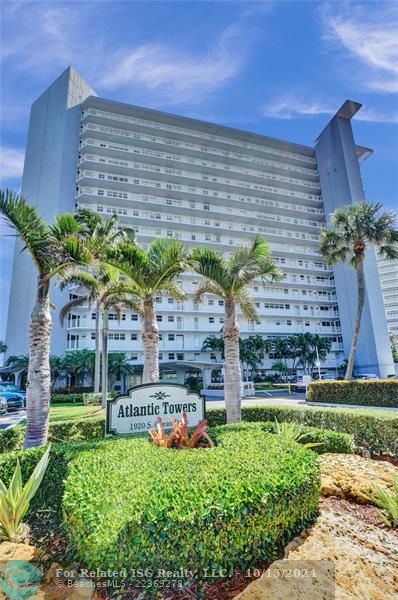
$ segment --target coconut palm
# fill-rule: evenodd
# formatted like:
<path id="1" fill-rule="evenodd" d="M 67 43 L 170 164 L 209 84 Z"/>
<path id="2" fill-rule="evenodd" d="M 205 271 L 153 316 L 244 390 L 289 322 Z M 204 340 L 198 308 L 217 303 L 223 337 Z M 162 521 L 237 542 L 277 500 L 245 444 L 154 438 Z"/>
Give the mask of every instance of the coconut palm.
<path id="1" fill-rule="evenodd" d="M 352 374 L 366 294 L 366 286 L 364 264 L 366 249 L 371 245 L 377 246 L 380 256 L 390 259 L 398 259 L 398 230 L 396 226 L 396 217 L 394 213 L 381 212 L 382 207 L 381 203 L 370 203 L 363 202 L 356 204 L 352 204 L 346 209 L 338 209 L 332 214 L 330 227 L 324 229 L 321 235 L 321 251 L 328 263 L 332 265 L 348 262 L 355 270 L 357 286 L 357 308 L 353 331 L 352 341 L 345 376 L 345 380 L 351 380 Z"/>
<path id="2" fill-rule="evenodd" d="M 75 379 L 74 385 L 78 387 L 79 385 L 84 386 L 85 377 L 93 374 L 94 370 L 95 357 L 94 352 L 87 349 L 81 349 L 68 352 L 63 361 L 63 370 Z"/>
<path id="3" fill-rule="evenodd" d="M 215 354 L 219 352 L 221 360 L 225 359 L 224 358 L 224 341 L 222 337 L 217 337 L 213 335 L 209 335 L 211 336 L 206 337 L 202 344 L 201 352 L 210 352 Z"/>
<path id="4" fill-rule="evenodd" d="M 109 311 L 112 310 L 120 319 L 123 308 L 141 309 L 139 305 L 131 296 L 132 290 L 128 287 L 127 282 L 121 279 L 116 269 L 109 266 L 101 268 L 100 272 L 76 270 L 63 277 L 61 285 L 65 287 L 73 284 L 82 287 L 85 291 L 71 300 L 62 307 L 59 317 L 62 325 L 70 310 L 83 306 L 95 304 L 95 355 L 94 378 L 94 392 L 99 393 L 101 345 L 99 340 L 102 339 L 102 405 L 106 406 L 108 387 L 108 349 L 109 327 Z"/>
<path id="5" fill-rule="evenodd" d="M 224 301 L 224 324 L 222 332 L 225 346 L 225 366 L 224 387 L 227 422 L 239 422 L 241 418 L 241 372 L 239 350 L 239 326 L 237 314 L 238 305 L 245 318 L 260 323 L 253 299 L 249 291 L 249 287 L 255 279 L 260 278 L 264 284 L 269 281 L 282 279 L 282 275 L 272 259 L 270 249 L 264 238 L 258 234 L 250 246 L 237 249 L 229 259 L 225 260 L 219 252 L 206 248 L 197 248 L 192 251 L 192 262 L 194 270 L 204 278 L 199 282 L 194 299 L 199 302 L 208 293 L 216 295 Z"/>
<path id="6" fill-rule="evenodd" d="M 130 242 L 122 242 L 117 247 L 109 249 L 106 260 L 120 271 L 126 278 L 126 286 L 137 302 L 137 311 L 142 319 L 142 337 L 144 349 L 143 383 L 159 382 L 159 330 L 156 317 L 155 298 L 159 293 L 164 292 L 175 299 L 180 300 L 185 299 L 185 294 L 177 281 L 180 274 L 186 270 L 188 263 L 188 254 L 183 244 L 179 241 L 167 238 L 156 238 L 146 250 Z"/>
<path id="7" fill-rule="evenodd" d="M 34 207 L 30 206 L 21 196 L 10 190 L 0 191 L 0 212 L 5 223 L 15 230 L 17 236 L 22 240 L 24 247 L 30 254 L 37 272 L 37 291 L 31 316 L 29 332 L 29 358 L 27 396 L 27 421 L 25 437 L 25 447 L 41 446 L 47 442 L 51 381 L 49 358 L 52 323 L 50 304 L 50 281 L 67 269 L 78 264 L 86 264 L 90 262 L 91 256 L 81 237 L 81 227 L 72 214 L 63 214 L 58 216 L 53 224 L 49 225 L 42 219 Z"/>

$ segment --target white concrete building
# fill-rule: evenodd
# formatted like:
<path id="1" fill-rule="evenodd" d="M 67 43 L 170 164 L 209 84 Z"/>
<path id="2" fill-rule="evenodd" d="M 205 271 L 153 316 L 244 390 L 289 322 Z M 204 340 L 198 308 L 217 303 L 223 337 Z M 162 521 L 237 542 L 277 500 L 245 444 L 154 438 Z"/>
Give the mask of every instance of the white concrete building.
<path id="1" fill-rule="evenodd" d="M 380 279 L 386 314 L 387 323 L 390 333 L 394 336 L 394 340 L 398 343 L 398 260 L 390 260 L 379 258 L 378 261 L 378 266 L 380 275 Z"/>
<path id="2" fill-rule="evenodd" d="M 260 283 L 252 288 L 261 325 L 241 320 L 242 335 L 286 336 L 307 331 L 332 338 L 332 350 L 323 366 L 334 371 L 348 352 L 356 301 L 353 275 L 345 265 L 334 271 L 325 264 L 319 249 L 319 234 L 330 212 L 340 203 L 357 201 L 364 198 L 358 162 L 370 152 L 354 144 L 350 120 L 361 105 L 347 101 L 318 139 L 315 148 L 296 144 L 230 128 L 99 98 L 72 68 L 68 68 L 32 106 L 22 188 L 23 195 L 50 221 L 57 213 L 86 207 L 104 216 L 118 214 L 120 226 L 134 227 L 139 243 L 145 245 L 158 236 L 175 237 L 189 246 L 208 245 L 227 255 L 261 232 L 269 242 L 276 260 L 286 275 L 285 280 L 264 289 Z M 223 324 L 223 302 L 209 296 L 203 305 L 195 305 L 191 299 L 179 303 L 163 294 L 156 301 L 161 335 L 160 348 L 161 364 L 209 360 L 209 354 L 201 353 L 202 341 L 210 334 L 219 334 Z M 375 256 L 369 251 L 366 264 L 366 277 L 371 277 L 358 352 L 358 371 L 387 373 L 393 370 Z M 7 335 L 9 354 L 21 354 L 27 351 L 27 329 L 34 287 L 33 267 L 28 256 L 19 254 L 16 248 Z M 73 311 L 62 330 L 55 311 L 52 353 L 60 354 L 79 348 L 94 348 L 95 324 L 92 311 L 85 308 Z M 139 315 L 126 309 L 120 322 L 111 314 L 110 350 L 126 352 L 134 365 L 142 362 Z M 193 292 L 197 276 L 189 272 L 182 277 L 186 292 Z M 57 309 L 68 299 L 56 289 L 53 296 Z"/>

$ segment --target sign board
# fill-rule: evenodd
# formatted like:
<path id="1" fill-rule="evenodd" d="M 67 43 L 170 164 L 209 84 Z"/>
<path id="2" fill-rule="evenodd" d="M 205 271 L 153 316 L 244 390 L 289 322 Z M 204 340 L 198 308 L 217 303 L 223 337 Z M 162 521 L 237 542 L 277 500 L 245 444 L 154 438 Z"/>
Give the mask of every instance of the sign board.
<path id="1" fill-rule="evenodd" d="M 180 421 L 184 412 L 187 413 L 188 427 L 195 427 L 204 417 L 204 399 L 197 393 L 182 385 L 163 383 L 142 384 L 131 388 L 125 395 L 121 395 L 108 401 L 107 405 L 106 426 L 106 435 L 122 435 L 142 432 L 155 427 L 157 418 L 160 417 L 164 423 L 166 428 L 172 428 L 169 416 Z"/>

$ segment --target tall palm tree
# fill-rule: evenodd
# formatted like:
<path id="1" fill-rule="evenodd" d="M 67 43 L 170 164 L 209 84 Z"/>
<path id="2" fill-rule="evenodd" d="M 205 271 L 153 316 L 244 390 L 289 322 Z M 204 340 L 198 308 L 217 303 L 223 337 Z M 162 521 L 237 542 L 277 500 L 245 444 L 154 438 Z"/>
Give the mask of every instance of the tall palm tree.
<path id="1" fill-rule="evenodd" d="M 156 317 L 155 298 L 160 292 L 165 292 L 170 296 L 178 300 L 183 300 L 186 296 L 176 279 L 185 271 L 188 265 L 188 254 L 183 244 L 179 241 L 167 238 L 156 238 L 146 250 L 130 242 L 123 242 L 114 248 L 109 249 L 106 260 L 120 271 L 127 278 L 125 284 L 137 302 L 137 311 L 142 319 L 142 337 L 144 349 L 143 383 L 150 383 L 159 381 L 159 330 Z"/>
<path id="2" fill-rule="evenodd" d="M 59 316 L 62 324 L 70 311 L 81 306 L 95 304 L 95 355 L 94 378 L 94 392 L 99 393 L 101 348 L 100 339 L 102 337 L 102 404 L 105 409 L 107 399 L 108 387 L 108 349 L 109 327 L 109 311 L 112 310 L 120 319 L 123 308 L 141 309 L 140 307 L 131 295 L 132 291 L 114 268 L 107 265 L 98 272 L 89 272 L 81 270 L 76 270 L 63 277 L 61 285 L 64 287 L 73 284 L 84 287 L 84 293 L 78 295 L 63 306 Z"/>
<path id="3" fill-rule="evenodd" d="M 27 396 L 27 421 L 25 437 L 25 447 L 41 446 L 47 442 L 51 381 L 49 358 L 52 323 L 50 304 L 50 281 L 67 269 L 78 264 L 88 264 L 92 259 L 81 237 L 81 227 L 72 214 L 65 214 L 58 216 L 53 224 L 49 225 L 40 216 L 34 207 L 30 206 L 21 196 L 10 190 L 2 190 L 0 194 L 0 212 L 4 221 L 14 230 L 31 256 L 37 272 L 37 292 L 31 316 L 29 332 L 29 358 Z"/>
<path id="4" fill-rule="evenodd" d="M 356 204 L 352 204 L 346 209 L 338 209 L 332 214 L 330 227 L 324 229 L 321 235 L 321 251 L 329 264 L 333 265 L 347 262 L 355 269 L 357 286 L 357 308 L 350 351 L 345 376 L 345 380 L 350 380 L 352 375 L 366 293 L 366 285 L 364 267 L 364 262 L 366 250 L 369 245 L 377 246 L 380 255 L 390 259 L 398 258 L 398 230 L 396 226 L 396 217 L 394 213 L 381 212 L 382 207 L 381 203 L 370 203 L 363 202 Z"/>
<path id="5" fill-rule="evenodd" d="M 260 278 L 264 284 L 268 281 L 279 280 L 283 277 L 272 259 L 270 249 L 264 238 L 258 234 L 250 246 L 237 249 L 229 259 L 225 260 L 219 252 L 206 248 L 197 248 L 192 251 L 192 263 L 196 272 L 204 278 L 198 285 L 195 295 L 195 301 L 201 301 L 204 295 L 208 293 L 216 295 L 224 301 L 224 317 L 223 336 L 225 347 L 225 365 L 224 388 L 227 422 L 241 422 L 241 371 L 239 351 L 239 335 L 240 331 L 237 314 L 238 305 L 246 319 L 259 323 L 260 319 L 255 309 L 254 301 L 248 289 L 255 279 Z"/>

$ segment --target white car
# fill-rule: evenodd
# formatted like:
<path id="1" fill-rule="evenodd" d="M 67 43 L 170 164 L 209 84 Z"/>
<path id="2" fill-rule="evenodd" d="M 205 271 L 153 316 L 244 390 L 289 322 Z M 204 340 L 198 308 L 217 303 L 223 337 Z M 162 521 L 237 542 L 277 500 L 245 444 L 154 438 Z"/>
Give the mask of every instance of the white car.
<path id="1" fill-rule="evenodd" d="M 7 400 L 5 397 L 1 396 L 0 397 L 0 415 L 3 415 L 7 413 Z"/>
<path id="2" fill-rule="evenodd" d="M 380 377 L 378 375 L 374 374 L 361 374 L 354 378 L 357 380 L 365 380 L 376 379 L 380 379 Z"/>

